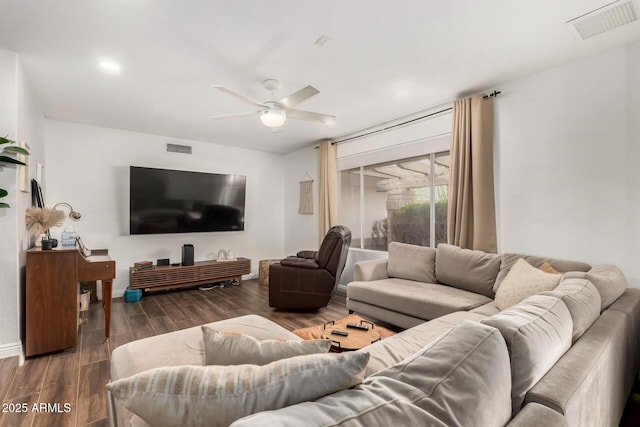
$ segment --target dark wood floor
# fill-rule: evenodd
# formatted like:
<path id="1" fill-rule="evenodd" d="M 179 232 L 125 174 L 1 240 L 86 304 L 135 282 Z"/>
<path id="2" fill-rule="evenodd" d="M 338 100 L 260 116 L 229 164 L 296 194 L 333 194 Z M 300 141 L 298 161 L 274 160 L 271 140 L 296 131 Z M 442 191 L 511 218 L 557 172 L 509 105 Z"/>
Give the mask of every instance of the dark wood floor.
<path id="1" fill-rule="evenodd" d="M 87 314 L 88 323 L 79 328 L 78 344 L 76 348 L 50 355 L 29 358 L 19 368 L 17 358 L 0 359 L 0 400 L 3 406 L 0 416 L 0 426 L 54 426 L 58 427 L 75 426 L 107 426 L 105 386 L 109 378 L 109 359 L 112 350 L 130 341 L 215 321 L 247 314 L 257 314 L 270 319 L 290 330 L 313 325 L 342 317 L 347 314 L 344 294 L 336 294 L 329 306 L 318 311 L 304 312 L 277 311 L 268 307 L 268 288 L 257 284 L 256 280 L 248 280 L 241 285 L 203 291 L 194 289 L 146 295 L 137 303 L 125 303 L 122 298 L 115 298 L 112 303 L 111 338 L 109 343 L 103 343 L 104 333 L 104 319 L 101 304 L 92 303 Z M 49 406 L 47 411 L 35 412 L 32 405 L 60 403 L 59 413 L 50 412 L 59 408 Z M 29 408 L 26 413 L 14 412 L 24 404 Z M 70 405 L 70 411 L 65 413 L 65 403 Z"/>

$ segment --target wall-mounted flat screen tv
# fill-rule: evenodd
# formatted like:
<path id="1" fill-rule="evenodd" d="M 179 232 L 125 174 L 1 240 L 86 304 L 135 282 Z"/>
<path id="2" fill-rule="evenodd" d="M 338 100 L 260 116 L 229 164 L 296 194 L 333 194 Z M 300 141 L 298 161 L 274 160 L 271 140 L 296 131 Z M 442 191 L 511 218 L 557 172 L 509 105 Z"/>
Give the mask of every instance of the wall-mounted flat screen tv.
<path id="1" fill-rule="evenodd" d="M 245 196 L 246 190 L 246 176 L 194 172 L 130 166 L 130 234 L 153 234 L 232 231 L 244 231 Z"/>

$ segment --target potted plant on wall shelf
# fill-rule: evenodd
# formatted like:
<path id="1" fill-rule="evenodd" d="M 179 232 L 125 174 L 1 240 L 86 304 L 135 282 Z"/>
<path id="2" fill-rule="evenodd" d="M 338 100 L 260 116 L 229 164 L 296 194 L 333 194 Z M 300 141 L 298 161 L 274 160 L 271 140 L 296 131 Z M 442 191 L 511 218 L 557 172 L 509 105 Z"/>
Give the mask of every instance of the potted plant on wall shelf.
<path id="1" fill-rule="evenodd" d="M 12 155 L 18 154 L 29 155 L 29 152 L 23 148 L 16 145 L 15 141 L 11 140 L 6 137 L 0 137 L 0 146 L 3 146 L 0 152 L 0 166 L 3 166 L 7 164 L 26 165 L 22 162 L 13 157 L 7 155 L 7 154 Z M 8 192 L 0 187 L 0 199 L 6 197 L 8 194 Z M 0 208 L 10 208 L 9 204 L 4 202 L 0 202 Z"/>

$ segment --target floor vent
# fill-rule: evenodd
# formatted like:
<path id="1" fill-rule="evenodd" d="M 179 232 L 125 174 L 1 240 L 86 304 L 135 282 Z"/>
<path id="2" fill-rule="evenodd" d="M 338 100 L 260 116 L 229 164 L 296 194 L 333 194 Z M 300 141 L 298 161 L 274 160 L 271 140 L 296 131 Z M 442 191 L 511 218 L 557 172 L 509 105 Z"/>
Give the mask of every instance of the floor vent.
<path id="1" fill-rule="evenodd" d="M 581 16 L 567 22 L 568 27 L 578 40 L 585 40 L 600 34 L 630 23 L 638 20 L 638 13 L 633 0 L 619 0 L 587 13 Z"/>
<path id="2" fill-rule="evenodd" d="M 181 153 L 184 154 L 192 154 L 192 147 L 190 146 L 182 145 L 167 143 L 167 152 Z"/>

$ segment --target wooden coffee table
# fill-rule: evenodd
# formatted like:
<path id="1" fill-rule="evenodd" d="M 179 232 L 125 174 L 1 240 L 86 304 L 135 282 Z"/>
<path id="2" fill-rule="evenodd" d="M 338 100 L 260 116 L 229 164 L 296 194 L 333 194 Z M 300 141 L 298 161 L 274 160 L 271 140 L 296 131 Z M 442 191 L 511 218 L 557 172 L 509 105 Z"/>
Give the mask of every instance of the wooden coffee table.
<path id="1" fill-rule="evenodd" d="M 367 326 L 369 330 L 362 330 L 353 328 L 349 328 L 345 325 L 337 324 L 333 321 L 328 322 L 324 324 L 324 329 L 322 335 L 323 339 L 328 339 L 332 341 L 332 350 L 338 352 L 358 350 L 381 339 L 381 335 L 375 330 L 375 324 L 362 319 L 358 324 Z M 332 334 L 331 331 L 340 331 L 348 333 L 348 336 L 344 336 Z"/>

